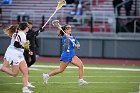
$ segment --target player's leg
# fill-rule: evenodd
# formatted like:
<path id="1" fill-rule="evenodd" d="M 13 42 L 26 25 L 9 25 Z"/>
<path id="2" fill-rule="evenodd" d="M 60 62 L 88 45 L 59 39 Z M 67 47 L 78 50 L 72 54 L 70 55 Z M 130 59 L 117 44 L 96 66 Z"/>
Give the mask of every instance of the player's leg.
<path id="1" fill-rule="evenodd" d="M 28 68 L 30 63 L 30 58 L 29 51 L 27 50 L 25 50 L 23 54 L 24 54 L 24 57 L 26 61 Z"/>
<path id="2" fill-rule="evenodd" d="M 69 63 L 67 62 L 65 62 L 61 61 L 60 63 L 60 67 L 59 68 L 54 70 L 47 74 L 50 76 L 53 76 L 57 74 L 61 73 L 65 70 Z"/>
<path id="3" fill-rule="evenodd" d="M 2 69 L 3 65 L 5 65 L 3 66 L 8 68 L 10 66 L 8 60 L 7 62 L 4 58 L 5 63 L 4 61 L 3 64 L 0 64 L 0 71 L 2 71 Z"/>
<path id="4" fill-rule="evenodd" d="M 72 59 L 72 64 L 78 67 L 79 69 L 79 85 L 83 85 L 88 83 L 87 82 L 83 80 L 83 76 L 84 68 L 83 70 L 84 67 L 82 61 L 76 56 L 75 55 Z"/>
<path id="5" fill-rule="evenodd" d="M 28 67 L 29 67 L 35 63 L 36 61 L 36 55 L 35 51 L 31 51 L 34 53 L 31 55 L 30 56 L 31 60 L 28 65 Z"/>
<path id="6" fill-rule="evenodd" d="M 22 81 L 25 87 L 26 85 L 27 87 L 28 79 L 28 69 L 27 65 L 25 61 L 23 61 L 20 63 L 20 67 L 19 67 L 22 74 Z"/>
<path id="7" fill-rule="evenodd" d="M 29 90 L 28 87 L 28 68 L 25 60 L 24 60 L 19 64 L 20 66 L 19 67 L 22 74 L 22 78 L 23 86 L 22 91 L 26 93 L 26 92 L 29 93 L 27 92 L 31 93 L 33 92 Z"/>
<path id="8" fill-rule="evenodd" d="M 50 77 L 63 72 L 65 70 L 69 63 L 61 61 L 60 63 L 60 67 L 59 68 L 52 71 L 47 74 L 44 74 L 43 72 L 43 79 L 46 84 L 47 84 L 48 80 Z"/>
<path id="9" fill-rule="evenodd" d="M 76 56 L 75 55 L 72 59 L 72 64 L 78 67 L 79 69 L 79 79 L 83 79 L 83 72 L 84 72 L 83 68 L 83 64 L 81 60 Z"/>
<path id="10" fill-rule="evenodd" d="M 19 65 L 13 65 L 12 67 L 12 71 L 9 67 L 9 63 L 5 58 L 3 64 L 3 65 L 1 69 L 1 70 L 10 75 L 16 77 L 18 75 L 19 69 Z"/>

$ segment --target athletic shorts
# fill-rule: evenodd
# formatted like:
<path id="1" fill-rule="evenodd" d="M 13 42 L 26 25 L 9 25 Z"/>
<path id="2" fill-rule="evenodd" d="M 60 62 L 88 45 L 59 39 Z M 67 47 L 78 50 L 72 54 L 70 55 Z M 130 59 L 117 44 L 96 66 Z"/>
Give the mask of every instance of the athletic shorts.
<path id="1" fill-rule="evenodd" d="M 24 57 L 24 56 L 22 52 L 15 51 L 11 49 L 8 49 L 5 54 L 4 57 L 9 63 L 10 64 L 15 65 L 19 65 L 20 62 L 24 60 L 25 60 Z"/>

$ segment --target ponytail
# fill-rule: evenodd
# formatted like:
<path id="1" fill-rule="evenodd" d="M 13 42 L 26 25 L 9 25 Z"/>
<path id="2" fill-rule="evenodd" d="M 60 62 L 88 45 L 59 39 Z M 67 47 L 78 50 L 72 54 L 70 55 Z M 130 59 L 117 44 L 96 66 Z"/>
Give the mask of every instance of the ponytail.
<path id="1" fill-rule="evenodd" d="M 4 28 L 4 32 L 7 36 L 12 37 L 13 34 L 18 32 L 17 31 L 18 26 L 16 25 L 11 25 L 5 29 Z"/>
<path id="2" fill-rule="evenodd" d="M 59 31 L 59 33 L 58 36 L 63 36 L 64 35 L 64 32 L 62 32 L 66 30 L 66 26 L 68 26 L 68 24 L 67 24 L 61 27 L 63 29 Z M 62 31 L 62 30 L 64 30 Z"/>

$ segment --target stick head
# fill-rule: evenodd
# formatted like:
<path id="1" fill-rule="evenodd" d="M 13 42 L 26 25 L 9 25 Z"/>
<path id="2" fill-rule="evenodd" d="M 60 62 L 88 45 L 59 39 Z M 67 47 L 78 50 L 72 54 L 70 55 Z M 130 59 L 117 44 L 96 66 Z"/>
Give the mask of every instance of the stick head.
<path id="1" fill-rule="evenodd" d="M 64 0 L 59 0 L 58 3 L 58 4 L 56 8 L 56 10 L 58 10 L 64 5 L 66 5 L 66 1 Z"/>
<path id="2" fill-rule="evenodd" d="M 61 28 L 61 25 L 59 24 L 59 20 L 53 20 L 52 22 L 53 26 L 58 27 L 56 28 Z"/>
<path id="3" fill-rule="evenodd" d="M 59 20 L 53 20 L 52 22 L 53 26 L 55 26 L 56 27 L 64 33 L 65 33 L 61 27 L 63 27 L 59 24 Z"/>

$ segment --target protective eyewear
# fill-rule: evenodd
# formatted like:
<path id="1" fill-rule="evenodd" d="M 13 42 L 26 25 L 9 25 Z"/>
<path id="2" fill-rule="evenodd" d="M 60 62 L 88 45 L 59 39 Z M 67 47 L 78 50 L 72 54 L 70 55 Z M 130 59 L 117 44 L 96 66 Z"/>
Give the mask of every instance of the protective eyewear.
<path id="1" fill-rule="evenodd" d="M 66 27 L 66 31 L 67 30 L 71 29 L 71 27 Z"/>

